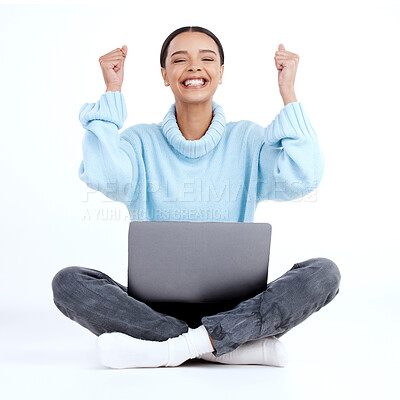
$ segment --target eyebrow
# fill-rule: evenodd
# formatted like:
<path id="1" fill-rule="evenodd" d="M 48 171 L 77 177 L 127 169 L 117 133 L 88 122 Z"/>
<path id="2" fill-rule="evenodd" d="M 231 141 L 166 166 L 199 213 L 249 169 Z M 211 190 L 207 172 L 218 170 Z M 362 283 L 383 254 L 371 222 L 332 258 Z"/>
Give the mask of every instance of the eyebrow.
<path id="1" fill-rule="evenodd" d="M 177 51 L 171 54 L 171 59 L 174 55 L 179 54 L 187 54 L 188 52 L 184 50 L 179 50 L 181 51 Z M 199 50 L 200 53 L 211 52 L 215 54 L 215 56 L 217 56 L 216 52 L 212 50 L 206 49 L 203 49 Z"/>

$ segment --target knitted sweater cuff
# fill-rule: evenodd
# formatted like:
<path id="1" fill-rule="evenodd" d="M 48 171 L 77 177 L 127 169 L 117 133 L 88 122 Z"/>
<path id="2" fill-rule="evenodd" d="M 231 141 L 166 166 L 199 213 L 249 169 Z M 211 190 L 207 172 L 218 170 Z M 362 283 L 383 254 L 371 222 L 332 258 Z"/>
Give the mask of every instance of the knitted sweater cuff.
<path id="1" fill-rule="evenodd" d="M 316 134 L 307 116 L 301 103 L 299 102 L 293 102 L 287 104 L 280 112 L 271 125 L 272 125 L 272 129 L 267 129 L 266 142 L 272 145 L 278 143 L 283 139 L 287 138 L 300 139 L 302 138 L 307 139 L 316 140 Z"/>
<path id="2" fill-rule="evenodd" d="M 82 125 L 86 130 L 89 123 L 93 120 L 101 120 L 114 123 L 118 129 L 122 128 L 127 116 L 127 111 L 124 98 L 121 92 L 117 91 L 116 92 L 108 91 L 106 93 L 102 94 L 99 100 L 95 103 L 86 103 L 81 106 L 79 113 L 79 118 Z"/>

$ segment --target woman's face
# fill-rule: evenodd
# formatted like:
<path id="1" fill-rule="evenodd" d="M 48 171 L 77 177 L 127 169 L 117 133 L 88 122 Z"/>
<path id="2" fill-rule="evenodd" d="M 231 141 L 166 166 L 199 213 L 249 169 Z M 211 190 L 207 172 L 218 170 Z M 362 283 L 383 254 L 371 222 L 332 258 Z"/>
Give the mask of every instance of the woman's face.
<path id="1" fill-rule="evenodd" d="M 224 66 L 220 64 L 220 58 L 217 45 L 212 38 L 205 34 L 200 32 L 183 32 L 175 37 L 170 43 L 167 54 L 165 64 L 165 68 L 161 68 L 161 70 L 164 81 L 169 83 L 176 100 L 185 103 L 197 103 L 210 101 L 218 87 L 219 82 L 222 78 Z M 187 85 L 190 77 L 204 78 L 204 85 L 192 82 L 193 86 Z"/>

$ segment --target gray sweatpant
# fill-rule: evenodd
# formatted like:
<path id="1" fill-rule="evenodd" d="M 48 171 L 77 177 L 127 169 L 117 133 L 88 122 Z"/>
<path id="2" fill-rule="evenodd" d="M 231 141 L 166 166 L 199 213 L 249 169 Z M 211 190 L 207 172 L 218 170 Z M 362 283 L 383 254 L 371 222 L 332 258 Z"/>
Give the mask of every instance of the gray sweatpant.
<path id="1" fill-rule="evenodd" d="M 334 262 L 326 258 L 318 257 L 297 263 L 286 273 L 267 285 L 266 290 L 253 297 L 239 303 L 233 308 L 210 315 L 210 311 L 197 317 L 198 327 L 202 322 L 212 338 L 216 350 L 212 353 L 217 357 L 232 351 L 243 343 L 265 337 L 271 336 L 280 337 L 331 301 L 338 294 L 341 276 L 338 268 Z M 184 316 L 179 318 L 157 310 L 127 294 L 127 288 L 100 271 L 78 266 L 70 266 L 62 269 L 53 277 L 52 284 L 55 305 L 65 315 L 97 335 L 108 332 L 121 332 L 136 338 L 154 341 L 164 341 L 188 331 L 189 325 Z M 190 307 L 187 316 L 192 322 L 197 320 L 190 317 Z"/>

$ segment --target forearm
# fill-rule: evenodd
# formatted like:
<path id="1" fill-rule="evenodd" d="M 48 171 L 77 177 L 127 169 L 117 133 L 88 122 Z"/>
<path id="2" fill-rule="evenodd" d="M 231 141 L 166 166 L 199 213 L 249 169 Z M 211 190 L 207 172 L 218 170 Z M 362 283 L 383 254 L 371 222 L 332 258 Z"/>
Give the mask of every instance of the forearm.
<path id="1" fill-rule="evenodd" d="M 134 190 L 138 177 L 137 159 L 132 147 L 126 140 L 121 140 L 119 132 L 123 125 L 127 115 L 125 102 L 122 94 L 117 91 L 108 91 L 102 95 L 97 103 L 86 103 L 80 108 L 79 118 L 85 131 L 82 143 L 83 158 L 79 170 L 79 177 L 93 189 L 98 190 L 111 199 L 121 201 L 125 194 L 125 190 L 129 193 Z"/>
<path id="2" fill-rule="evenodd" d="M 121 91 L 121 87 L 111 86 L 110 86 L 106 88 L 106 92 L 109 91 L 115 92 L 118 91 L 122 92 Z"/>
<path id="3" fill-rule="evenodd" d="M 293 102 L 281 110 L 272 123 L 265 128 L 263 134 L 265 139 L 259 155 L 259 169 L 257 195 L 259 200 L 266 200 L 287 201 L 303 197 L 319 185 L 324 171 L 324 156 L 315 132 L 301 103 Z"/>
<path id="4" fill-rule="evenodd" d="M 290 87 L 292 88 L 280 88 L 280 93 L 284 103 L 284 107 L 285 106 L 289 103 L 295 102 L 299 101 L 297 100 L 294 88 Z"/>

